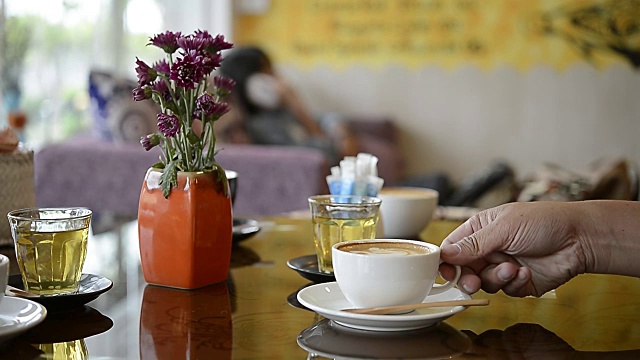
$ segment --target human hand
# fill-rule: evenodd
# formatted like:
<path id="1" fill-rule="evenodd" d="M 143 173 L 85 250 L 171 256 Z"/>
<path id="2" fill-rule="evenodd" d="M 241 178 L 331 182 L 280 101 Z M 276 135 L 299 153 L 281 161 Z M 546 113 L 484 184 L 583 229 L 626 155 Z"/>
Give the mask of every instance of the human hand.
<path id="1" fill-rule="evenodd" d="M 576 217 L 580 217 L 579 210 L 570 203 L 550 202 L 535 202 L 533 203 L 512 203 L 486 210 L 474 216 L 455 230 L 443 240 L 441 255 L 444 262 L 440 267 L 440 272 L 445 279 L 453 279 L 454 269 L 452 265 L 462 265 L 462 274 L 458 282 L 459 287 L 469 293 L 474 293 L 481 288 L 488 293 L 494 293 L 502 289 L 508 295 L 520 297 L 531 295 L 540 296 L 550 290 L 554 289 L 581 273 L 585 272 L 585 252 L 575 222 Z"/>

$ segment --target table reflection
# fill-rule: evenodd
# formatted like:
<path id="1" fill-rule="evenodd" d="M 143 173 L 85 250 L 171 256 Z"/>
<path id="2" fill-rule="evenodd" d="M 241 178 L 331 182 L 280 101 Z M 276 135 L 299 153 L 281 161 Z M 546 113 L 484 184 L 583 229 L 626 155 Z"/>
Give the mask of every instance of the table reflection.
<path id="1" fill-rule="evenodd" d="M 518 323 L 501 330 L 494 329 L 485 331 L 480 334 L 476 334 L 468 330 L 463 331 L 473 340 L 473 345 L 466 354 L 484 358 L 517 358 L 552 359 L 582 359 L 586 358 L 601 359 L 640 359 L 640 348 L 633 350 L 622 351 L 600 352 L 577 351 L 566 341 L 551 331 L 538 324 L 530 323 Z"/>
<path id="2" fill-rule="evenodd" d="M 221 283 L 193 291 L 179 290 L 149 285 L 144 288 L 141 312 L 140 329 L 140 359 L 231 359 L 232 341 L 231 303 L 227 283 Z"/>
<path id="3" fill-rule="evenodd" d="M 13 341 L 7 351 L 2 353 L 2 358 L 11 359 L 34 359 L 38 358 L 71 360 L 88 359 L 90 354 L 85 343 L 85 339 L 105 332 L 113 326 L 113 321 L 109 318 L 90 306 L 84 306 L 67 312 L 48 313 L 44 321 L 23 336 Z"/>
<path id="4" fill-rule="evenodd" d="M 427 328 L 409 331 L 387 332 L 367 331 L 348 328 L 326 319 L 302 331 L 297 338 L 298 345 L 314 356 L 320 356 L 332 358 L 366 359 L 377 358 L 412 359 L 434 359 L 451 358 L 465 353 L 471 347 L 471 341 L 467 335 L 444 322 Z"/>

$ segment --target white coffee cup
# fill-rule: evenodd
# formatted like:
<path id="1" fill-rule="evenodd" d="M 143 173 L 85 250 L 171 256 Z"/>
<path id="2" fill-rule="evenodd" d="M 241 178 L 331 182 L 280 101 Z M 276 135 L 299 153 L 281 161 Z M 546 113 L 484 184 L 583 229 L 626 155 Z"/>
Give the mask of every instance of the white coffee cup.
<path id="1" fill-rule="evenodd" d="M 335 278 L 344 296 L 354 307 L 359 308 L 387 306 L 421 303 L 427 296 L 441 293 L 453 287 L 458 281 L 460 274 L 460 267 L 456 266 L 456 278 L 443 284 L 436 284 L 440 259 L 440 248 L 436 245 L 420 241 L 397 239 L 376 239 L 374 240 L 359 240 L 333 245 L 332 252 Z"/>
<path id="2" fill-rule="evenodd" d="M 8 281 L 9 271 L 9 259 L 7 256 L 0 254 L 0 302 L 1 304 L 3 298 L 4 298 L 7 285 Z"/>
<path id="3" fill-rule="evenodd" d="M 438 204 L 439 193 L 435 190 L 426 188 L 414 187 L 383 187 L 377 197 L 381 199 L 382 203 L 380 208 L 382 227 L 383 227 L 384 235 L 380 237 L 391 238 L 417 238 L 420 232 L 426 228 L 433 216 L 433 213 Z"/>

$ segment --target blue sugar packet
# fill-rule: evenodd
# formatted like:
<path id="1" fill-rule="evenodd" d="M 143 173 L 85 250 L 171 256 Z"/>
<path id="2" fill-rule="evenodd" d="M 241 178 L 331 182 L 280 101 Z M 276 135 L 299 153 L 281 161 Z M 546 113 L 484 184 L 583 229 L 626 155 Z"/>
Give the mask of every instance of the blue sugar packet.
<path id="1" fill-rule="evenodd" d="M 335 195 L 336 195 L 340 194 L 340 191 L 342 187 L 341 180 L 340 176 L 330 175 L 326 177 L 326 180 L 329 188 L 330 194 Z"/>

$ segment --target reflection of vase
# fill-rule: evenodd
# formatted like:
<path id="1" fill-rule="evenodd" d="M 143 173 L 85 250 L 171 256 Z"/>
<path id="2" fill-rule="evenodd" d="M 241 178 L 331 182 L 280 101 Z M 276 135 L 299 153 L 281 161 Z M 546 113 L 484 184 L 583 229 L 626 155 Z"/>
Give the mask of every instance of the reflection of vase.
<path id="1" fill-rule="evenodd" d="M 190 172 L 178 172 L 178 186 L 173 188 L 168 198 L 164 198 L 160 184 L 161 170 L 148 169 L 141 191 L 138 214 L 138 226 L 141 262 L 144 277 L 147 283 L 185 289 L 193 289 L 224 281 L 228 275 L 232 241 L 232 212 L 230 196 L 224 192 L 224 184 L 218 181 L 216 173 Z"/>
<path id="2" fill-rule="evenodd" d="M 143 297 L 140 324 L 140 359 L 232 359 L 232 328 L 230 299 L 227 284 L 220 283 L 193 291 L 187 291 L 150 286 L 145 287 Z"/>

